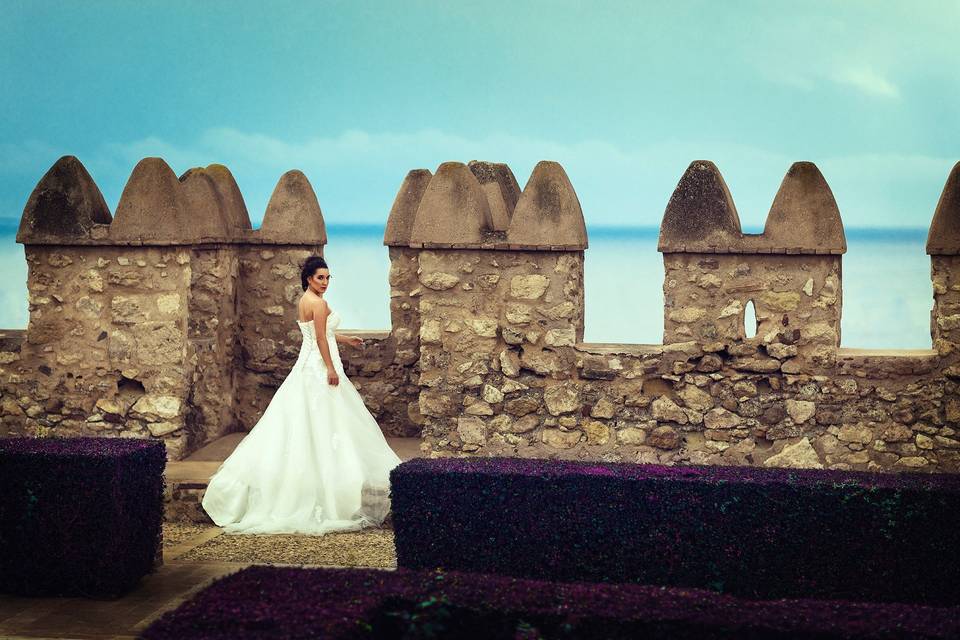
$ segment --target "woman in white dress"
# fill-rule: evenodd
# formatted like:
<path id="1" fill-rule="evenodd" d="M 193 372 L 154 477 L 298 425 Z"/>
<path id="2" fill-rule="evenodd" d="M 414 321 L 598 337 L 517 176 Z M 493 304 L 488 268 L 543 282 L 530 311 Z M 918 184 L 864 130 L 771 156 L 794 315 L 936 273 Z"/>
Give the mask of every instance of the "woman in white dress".
<path id="1" fill-rule="evenodd" d="M 358 345 L 363 341 L 358 337 L 334 335 L 341 319 L 322 298 L 330 283 L 330 272 L 324 259 L 314 255 L 305 261 L 300 277 L 304 293 L 298 303 L 298 324 L 303 339 L 296 363 L 271 400 L 262 417 L 211 478 L 201 504 L 214 522 L 228 533 L 298 533 L 320 535 L 334 531 L 348 531 L 381 524 L 389 511 L 389 473 L 399 462 L 358 392 L 344 373 L 337 342 Z"/>

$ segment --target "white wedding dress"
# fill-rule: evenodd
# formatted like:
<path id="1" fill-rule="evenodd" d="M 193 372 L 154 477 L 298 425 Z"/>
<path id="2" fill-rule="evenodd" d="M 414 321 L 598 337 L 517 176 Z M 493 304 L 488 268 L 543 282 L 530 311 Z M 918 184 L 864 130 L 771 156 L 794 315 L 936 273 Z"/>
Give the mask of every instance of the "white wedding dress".
<path id="1" fill-rule="evenodd" d="M 334 531 L 348 531 L 381 524 L 389 511 L 389 473 L 399 462 L 353 384 L 345 375 L 334 334 L 341 318 L 333 311 L 328 317 L 326 338 L 340 385 L 328 385 L 327 369 L 320 354 L 313 321 L 297 321 L 303 338 L 297 361 L 276 392 L 259 421 L 211 477 L 201 505 L 215 523 L 229 533 L 297 533 L 319 535 Z"/>

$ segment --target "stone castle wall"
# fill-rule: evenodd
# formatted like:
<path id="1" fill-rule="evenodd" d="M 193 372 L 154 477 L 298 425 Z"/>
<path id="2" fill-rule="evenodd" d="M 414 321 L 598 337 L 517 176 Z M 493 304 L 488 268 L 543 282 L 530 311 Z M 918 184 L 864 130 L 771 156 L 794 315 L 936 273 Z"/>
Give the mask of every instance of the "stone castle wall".
<path id="1" fill-rule="evenodd" d="M 296 301 L 301 293 L 299 267 L 309 254 L 322 254 L 326 238 L 321 210 L 306 176 L 295 170 L 284 175 L 276 187 L 260 229 L 252 230 L 246 208 L 230 172 L 220 164 L 189 171 L 178 179 L 162 160 L 148 157 L 136 166 L 112 216 L 89 174 L 74 157 L 64 157 L 41 179 L 27 204 L 17 239 L 24 244 L 27 263 L 30 319 L 27 331 L 5 331 L 0 341 L 0 435 L 112 435 L 164 438 L 171 458 L 178 459 L 228 432 L 251 429 L 295 360 L 302 338 L 296 323 Z M 347 346 L 348 369 L 387 433 L 403 433 L 409 429 L 405 404 L 397 408 L 391 383 L 397 377 L 389 333 L 370 335 L 360 354 Z M 389 412 L 402 409 L 398 419 Z"/>
<path id="2" fill-rule="evenodd" d="M 933 218 L 927 245 L 932 274 L 931 349 L 871 351 L 841 348 L 843 225 L 831 191 L 815 165 L 797 162 L 785 176 L 761 234 L 743 234 L 732 198 L 715 165 L 692 162 L 666 207 L 658 247 L 664 259 L 664 339 L 659 345 L 584 344 L 584 258 L 588 245 L 583 216 L 574 188 L 558 163 L 540 162 L 522 191 L 507 165 L 479 162 L 441 164 L 437 171 L 413 170 L 405 177 L 387 221 L 391 330 L 366 333 L 363 351 L 344 350 L 349 373 L 387 434 L 421 437 L 421 450 L 429 456 L 500 455 L 658 462 L 941 471 L 960 471 L 960 366 L 960 165 L 951 173 Z M 178 456 L 223 433 L 252 427 L 296 356 L 300 338 L 294 322 L 299 263 L 310 253 L 320 253 L 326 240 L 319 207 L 304 175 L 292 171 L 281 179 L 260 229 L 252 232 L 235 185 L 220 165 L 190 171 L 177 181 L 195 218 L 223 220 L 189 239 L 171 226 L 167 238 L 126 241 L 113 228 L 124 219 L 126 192 L 108 229 L 106 208 L 93 207 L 89 176 L 64 159 L 46 175 L 28 204 L 21 233 L 30 266 L 31 320 L 28 331 L 0 334 L 3 421 L 8 432 L 122 433 L 167 439 Z M 170 216 L 171 174 L 149 159 L 153 172 L 166 175 L 168 190 L 140 208 L 154 217 Z M 49 220 L 56 220 L 56 242 L 44 235 Z M 745 312 L 752 305 L 757 326 L 745 327 Z M 219 199 L 201 190 L 207 174 Z M 65 172 L 74 187 L 56 186 Z"/>
<path id="3" fill-rule="evenodd" d="M 420 328 L 420 410 L 423 422 L 423 450 L 430 455 L 497 455 L 657 462 L 820 467 L 887 470 L 960 470 L 960 403 L 956 349 L 960 338 L 960 282 L 956 255 L 960 246 L 960 164 L 952 173 L 934 217 L 927 249 L 931 255 L 934 305 L 931 314 L 932 350 L 869 351 L 841 348 L 842 256 L 846 247 L 840 215 L 828 186 L 814 164 L 797 162 L 787 174 L 773 204 L 763 234 L 743 234 L 733 201 L 715 165 L 694 161 L 683 176 L 665 211 L 658 247 L 664 258 L 664 340 L 660 345 L 583 344 L 583 259 L 587 244 L 578 202 L 561 168 L 544 162 L 536 168 L 512 212 L 506 207 L 506 233 L 497 237 L 496 220 L 475 213 L 476 185 L 490 171 L 471 166 L 478 180 L 472 182 L 463 167 L 442 166 L 417 196 L 392 212 L 390 226 L 400 229 L 387 242 L 419 254 L 404 253 L 405 273 L 417 273 Z M 744 327 L 747 305 L 754 305 L 757 327 Z"/>

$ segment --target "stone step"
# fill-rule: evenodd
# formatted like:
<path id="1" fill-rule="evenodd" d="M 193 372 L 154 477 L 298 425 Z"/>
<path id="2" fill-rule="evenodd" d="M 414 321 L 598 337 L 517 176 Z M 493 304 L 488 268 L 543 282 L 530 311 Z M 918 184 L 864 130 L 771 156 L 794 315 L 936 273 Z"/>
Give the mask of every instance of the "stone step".
<path id="1" fill-rule="evenodd" d="M 169 522 L 186 522 L 211 523 L 209 516 L 204 512 L 200 504 L 209 479 L 242 440 L 246 433 L 232 433 L 213 441 L 183 460 L 167 462 L 165 473 L 166 485 L 164 498 L 165 502 L 165 520 Z M 404 438 L 388 437 L 387 442 L 402 460 L 408 460 L 421 455 L 419 438 Z"/>

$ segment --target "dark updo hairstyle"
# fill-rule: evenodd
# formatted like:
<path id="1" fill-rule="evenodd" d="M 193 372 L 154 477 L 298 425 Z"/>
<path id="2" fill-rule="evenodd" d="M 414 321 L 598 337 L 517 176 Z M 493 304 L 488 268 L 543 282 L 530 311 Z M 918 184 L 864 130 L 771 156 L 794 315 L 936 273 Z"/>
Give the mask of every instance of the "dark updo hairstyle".
<path id="1" fill-rule="evenodd" d="M 326 261 L 321 256 L 310 256 L 304 263 L 301 270 L 301 280 L 302 288 L 305 292 L 308 288 L 308 278 L 313 276 L 318 268 L 328 268 Z"/>

